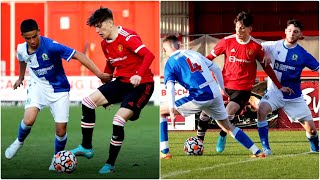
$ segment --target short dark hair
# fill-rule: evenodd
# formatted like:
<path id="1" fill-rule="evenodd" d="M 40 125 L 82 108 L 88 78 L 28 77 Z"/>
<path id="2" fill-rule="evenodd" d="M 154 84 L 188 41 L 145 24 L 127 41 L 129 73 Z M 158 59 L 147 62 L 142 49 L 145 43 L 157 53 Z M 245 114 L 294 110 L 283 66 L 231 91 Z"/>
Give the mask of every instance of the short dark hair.
<path id="1" fill-rule="evenodd" d="M 20 26 L 21 33 L 24 33 L 36 30 L 39 30 L 38 25 L 36 21 L 32 19 L 27 19 L 23 21 Z"/>
<path id="2" fill-rule="evenodd" d="M 88 24 L 91 28 L 91 26 L 96 26 L 94 25 L 100 24 L 106 20 L 110 19 L 113 20 L 113 15 L 111 10 L 107 8 L 100 7 L 100 8 L 95 11 L 88 19 L 87 22 L 87 26 Z"/>
<path id="3" fill-rule="evenodd" d="M 163 42 L 167 42 L 172 43 L 175 48 L 178 49 L 180 48 L 179 40 L 177 36 L 173 35 L 169 35 L 165 37 L 162 42 L 165 43 Z"/>
<path id="4" fill-rule="evenodd" d="M 295 28 L 296 27 L 300 28 L 301 32 L 303 29 L 303 24 L 299 21 L 295 19 L 291 19 L 287 21 L 287 27 L 292 24 L 292 26 L 293 24 Z"/>
<path id="5" fill-rule="evenodd" d="M 253 22 L 253 17 L 249 12 L 245 11 L 241 11 L 234 20 L 234 24 L 235 24 L 239 21 L 242 21 L 245 26 L 248 27 L 252 26 Z"/>

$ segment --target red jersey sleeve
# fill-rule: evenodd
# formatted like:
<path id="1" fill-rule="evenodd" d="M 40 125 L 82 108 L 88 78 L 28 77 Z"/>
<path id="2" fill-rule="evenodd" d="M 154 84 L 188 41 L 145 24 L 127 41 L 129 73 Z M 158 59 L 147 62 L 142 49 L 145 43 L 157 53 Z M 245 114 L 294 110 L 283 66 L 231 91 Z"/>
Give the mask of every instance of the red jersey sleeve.
<path id="1" fill-rule="evenodd" d="M 259 52 L 258 50 L 256 60 L 261 63 L 262 66 L 263 63 L 264 56 L 265 54 L 263 48 L 259 43 Z"/>
<path id="2" fill-rule="evenodd" d="M 225 54 L 226 48 L 227 47 L 226 44 L 226 39 L 224 38 L 220 40 L 216 45 L 211 52 L 211 54 L 215 57 L 216 57 L 222 54 Z"/>
<path id="3" fill-rule="evenodd" d="M 136 35 L 129 35 L 126 39 L 128 48 L 139 55 L 139 56 L 143 57 L 142 63 L 139 69 L 136 73 L 140 76 L 143 76 L 147 69 L 149 69 L 150 66 L 152 62 L 155 57 L 151 51 L 149 51 L 141 41 L 141 39 Z"/>

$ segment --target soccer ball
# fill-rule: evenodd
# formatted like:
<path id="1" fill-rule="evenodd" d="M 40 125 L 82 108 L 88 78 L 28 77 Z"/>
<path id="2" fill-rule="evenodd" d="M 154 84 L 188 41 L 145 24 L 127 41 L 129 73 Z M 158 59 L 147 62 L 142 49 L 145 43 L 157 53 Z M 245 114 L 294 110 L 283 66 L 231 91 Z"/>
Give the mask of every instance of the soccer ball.
<path id="1" fill-rule="evenodd" d="M 69 151 L 63 150 L 65 151 L 61 151 L 56 154 L 55 157 L 53 164 L 54 168 L 59 172 L 72 173 L 76 168 L 77 164 L 77 160 L 75 155 L 70 151 Z"/>
<path id="2" fill-rule="evenodd" d="M 202 155 L 204 150 L 204 146 L 202 140 L 196 137 L 191 137 L 187 139 L 184 144 L 184 150 L 187 155 Z"/>

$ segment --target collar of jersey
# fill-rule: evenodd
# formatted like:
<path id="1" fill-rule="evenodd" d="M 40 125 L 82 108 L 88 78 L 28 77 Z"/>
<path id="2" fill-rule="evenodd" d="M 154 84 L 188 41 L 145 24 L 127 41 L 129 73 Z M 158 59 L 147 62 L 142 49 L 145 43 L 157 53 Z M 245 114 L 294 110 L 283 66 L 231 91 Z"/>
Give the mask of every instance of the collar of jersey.
<path id="1" fill-rule="evenodd" d="M 253 36 L 249 36 L 248 40 L 245 42 L 240 42 L 240 41 L 237 37 L 236 35 L 236 41 L 240 44 L 248 44 L 250 41 L 252 37 Z"/>
<path id="2" fill-rule="evenodd" d="M 296 46 L 290 47 L 290 48 L 286 46 L 284 42 L 286 41 L 284 39 L 282 43 L 282 44 L 285 49 L 291 49 L 295 48 L 298 44 L 294 45 Z"/>
<path id="3" fill-rule="evenodd" d="M 112 40 L 107 40 L 106 38 L 106 42 L 111 43 L 116 40 L 118 36 L 116 38 Z M 122 30 L 122 26 L 118 26 L 118 34 L 119 36 L 119 32 Z"/>

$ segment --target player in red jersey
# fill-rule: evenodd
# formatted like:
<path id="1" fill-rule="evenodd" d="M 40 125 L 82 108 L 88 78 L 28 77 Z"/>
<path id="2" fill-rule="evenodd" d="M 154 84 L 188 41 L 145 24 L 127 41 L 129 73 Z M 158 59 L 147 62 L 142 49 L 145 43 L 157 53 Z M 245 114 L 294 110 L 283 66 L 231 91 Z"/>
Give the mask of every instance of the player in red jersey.
<path id="1" fill-rule="evenodd" d="M 237 16 L 234 21 L 236 33 L 220 40 L 207 57 L 208 59 L 212 60 L 218 56 L 224 54 L 225 58 L 223 70 L 222 72 L 224 80 L 225 89 L 227 93 L 229 101 L 226 107 L 227 112 L 229 116 L 228 118 L 230 121 L 234 119 L 235 115 L 241 112 L 250 97 L 251 93 L 256 77 L 257 65 L 256 61 L 259 62 L 266 73 L 280 90 L 288 93 L 292 91 L 289 87 L 282 87 L 270 65 L 268 63 L 264 63 L 264 52 L 262 47 L 259 42 L 250 35 L 251 30 L 252 32 L 253 17 L 247 12 L 242 11 Z M 207 129 L 209 117 L 203 113 L 200 116 L 197 134 L 200 139 L 204 140 L 205 133 Z M 216 147 L 216 152 L 223 152 L 225 145 L 227 132 L 221 131 Z"/>
<path id="2" fill-rule="evenodd" d="M 128 120 L 137 120 L 143 107 L 147 104 L 154 90 L 154 85 L 153 74 L 149 68 L 155 56 L 147 48 L 142 42 L 138 34 L 133 31 L 114 24 L 112 11 L 110 9 L 101 7 L 95 11 L 87 21 L 87 25 L 94 26 L 96 31 L 102 39 L 101 46 L 106 58 L 107 58 L 105 72 L 115 77 L 116 79 L 101 86 L 93 93 L 86 97 L 82 101 L 82 116 L 81 125 L 83 138 L 81 145 L 70 151 L 77 155 L 81 155 L 90 158 L 93 156 L 92 141 L 92 135 L 95 122 L 95 108 L 102 106 L 106 107 L 115 103 L 121 103 L 120 108 L 113 117 L 113 130 L 112 137 L 110 141 L 109 157 L 105 164 L 99 171 L 100 174 L 106 174 L 114 171 L 115 167 L 115 162 L 124 139 L 124 126 Z"/>

